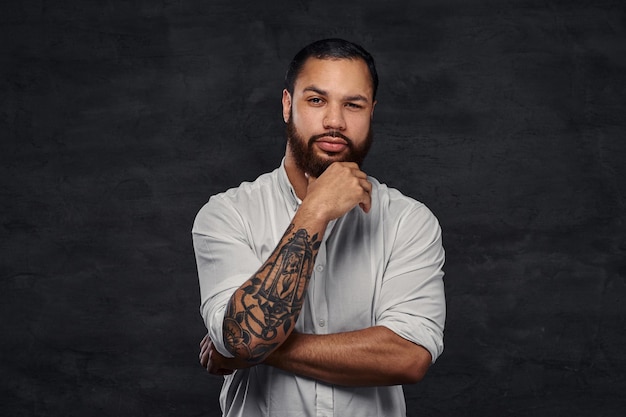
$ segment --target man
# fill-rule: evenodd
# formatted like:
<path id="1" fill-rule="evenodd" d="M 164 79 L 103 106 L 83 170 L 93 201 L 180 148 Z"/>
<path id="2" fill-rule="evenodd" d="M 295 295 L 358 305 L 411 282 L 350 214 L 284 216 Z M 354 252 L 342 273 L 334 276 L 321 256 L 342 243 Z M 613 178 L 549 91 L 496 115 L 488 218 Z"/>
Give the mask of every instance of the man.
<path id="1" fill-rule="evenodd" d="M 407 415 L 401 384 L 417 383 L 442 351 L 445 308 L 442 267 L 444 260 L 440 228 L 435 217 L 424 205 L 366 175 L 360 168 L 372 140 L 371 126 L 378 80 L 375 65 L 369 53 L 359 46 L 343 40 L 329 39 L 312 43 L 297 54 L 289 68 L 282 97 L 283 117 L 287 125 L 287 147 L 281 167 L 253 181 L 212 197 L 197 215 L 192 231 L 201 291 L 201 313 L 209 332 L 201 343 L 200 362 L 211 374 L 225 375 L 220 402 L 224 416 L 375 416 L 386 417 Z"/>

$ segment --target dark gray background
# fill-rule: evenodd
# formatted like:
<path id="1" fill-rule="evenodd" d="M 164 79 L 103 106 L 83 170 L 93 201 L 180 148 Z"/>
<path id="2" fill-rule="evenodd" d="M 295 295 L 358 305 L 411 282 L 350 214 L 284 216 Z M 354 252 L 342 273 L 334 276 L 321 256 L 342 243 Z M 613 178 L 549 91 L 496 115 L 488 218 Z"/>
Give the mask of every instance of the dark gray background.
<path id="1" fill-rule="evenodd" d="M 445 352 L 422 383 L 406 388 L 410 416 L 623 416 L 626 409 L 626 239 L 625 214 L 626 14 L 623 1 L 498 1 L 494 0 L 366 1 L 128 1 L 7 1 L 0 6 L 0 371 L 0 416 L 218 416 L 218 381 L 197 365 L 197 346 L 204 329 L 198 312 L 199 296 L 190 233 L 193 216 L 210 195 L 277 167 L 285 147 L 280 102 L 283 74 L 292 56 L 306 43 L 322 37 L 340 36 L 363 44 L 377 58 L 381 82 L 375 120 L 376 141 L 364 170 L 427 204 L 441 220 L 448 257 L 446 283 L 449 310 Z"/>

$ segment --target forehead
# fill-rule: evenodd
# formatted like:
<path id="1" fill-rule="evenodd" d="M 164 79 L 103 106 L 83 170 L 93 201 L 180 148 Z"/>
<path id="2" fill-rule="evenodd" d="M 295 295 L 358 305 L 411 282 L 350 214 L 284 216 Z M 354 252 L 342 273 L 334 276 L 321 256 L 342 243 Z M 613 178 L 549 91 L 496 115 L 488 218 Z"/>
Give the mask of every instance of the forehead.
<path id="1" fill-rule="evenodd" d="M 363 95 L 371 99 L 373 92 L 373 88 L 371 76 L 367 65 L 364 60 L 359 58 L 351 59 L 326 59 L 308 58 L 297 77 L 294 87 L 294 93 L 302 92 L 303 90 L 312 86 L 331 93 L 350 95 L 358 94 Z"/>

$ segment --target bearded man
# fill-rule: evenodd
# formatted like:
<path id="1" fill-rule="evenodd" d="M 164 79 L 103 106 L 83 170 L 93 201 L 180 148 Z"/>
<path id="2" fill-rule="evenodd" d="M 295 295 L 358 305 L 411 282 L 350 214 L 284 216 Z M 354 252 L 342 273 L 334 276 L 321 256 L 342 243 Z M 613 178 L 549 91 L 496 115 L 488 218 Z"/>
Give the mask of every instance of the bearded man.
<path id="1" fill-rule="evenodd" d="M 282 99 L 283 114 L 287 133 L 286 152 L 280 167 L 238 187 L 212 197 L 196 216 L 192 232 L 201 292 L 201 314 L 209 332 L 200 343 L 200 362 L 210 373 L 225 376 L 220 399 L 223 416 L 360 416 L 394 417 L 407 415 L 402 385 L 419 382 L 443 350 L 443 334 L 446 312 L 443 279 L 444 254 L 439 223 L 427 207 L 365 174 L 360 168 L 373 140 L 371 126 L 378 81 L 374 58 L 359 45 L 340 39 L 324 39 L 307 46 L 296 55 L 288 68 Z"/>

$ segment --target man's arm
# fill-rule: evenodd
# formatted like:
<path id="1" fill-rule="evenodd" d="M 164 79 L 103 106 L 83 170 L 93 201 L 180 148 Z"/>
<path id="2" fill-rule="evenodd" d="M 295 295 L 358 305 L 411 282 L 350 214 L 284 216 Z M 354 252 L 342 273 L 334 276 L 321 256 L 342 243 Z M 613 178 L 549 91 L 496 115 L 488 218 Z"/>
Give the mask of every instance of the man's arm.
<path id="1" fill-rule="evenodd" d="M 323 381 L 331 384 L 353 386 L 374 386 L 408 384 L 420 381 L 428 370 L 431 362 L 431 355 L 426 349 L 399 336 L 384 326 L 376 326 L 350 332 L 322 335 L 293 333 L 283 345 L 267 358 L 265 364 L 293 373 Z"/>
<path id="2" fill-rule="evenodd" d="M 355 385 L 384 385 L 410 383 L 420 380 L 442 349 L 443 328 L 445 319 L 445 302 L 441 269 L 444 259 L 440 229 L 436 220 L 422 205 L 404 214 L 397 230 L 406 231 L 397 235 L 397 249 L 387 268 L 388 277 L 379 298 L 378 326 L 350 332 L 326 335 L 314 335 L 293 333 L 280 348 L 267 358 L 265 364 L 291 372 L 336 384 Z M 249 366 L 214 355 L 213 366 L 208 363 L 209 349 L 203 349 L 199 361 L 213 374 L 216 370 L 229 371 Z"/>
<path id="3" fill-rule="evenodd" d="M 256 273 L 234 292 L 227 306 L 223 323 L 223 336 L 226 347 L 235 358 L 254 363 L 262 361 L 289 336 L 299 315 L 320 243 L 326 227 L 324 220 L 308 215 L 303 211 L 299 211 L 295 217 L 272 254 Z"/>
<path id="4" fill-rule="evenodd" d="M 354 386 L 378 386 L 416 383 L 423 378 L 431 363 L 431 355 L 426 349 L 402 338 L 384 326 L 375 326 L 369 328 L 348 332 L 324 335 L 292 333 L 286 341 L 262 363 L 293 373 L 337 385 Z M 209 338 L 205 336 L 200 345 L 201 350 L 199 357 L 201 365 L 213 374 L 220 375 L 230 374 L 236 369 L 246 368 L 251 365 L 236 359 L 226 358 L 214 349 Z"/>
<path id="5" fill-rule="evenodd" d="M 339 217 L 358 205 L 369 212 L 371 185 L 363 172 L 354 163 L 334 163 L 317 179 L 310 179 L 307 194 L 286 232 L 271 255 L 255 274 L 237 289 L 228 302 L 223 323 L 223 336 L 225 345 L 234 358 L 252 364 L 261 362 L 285 341 L 292 331 L 299 315 L 320 244 L 329 221 Z"/>

